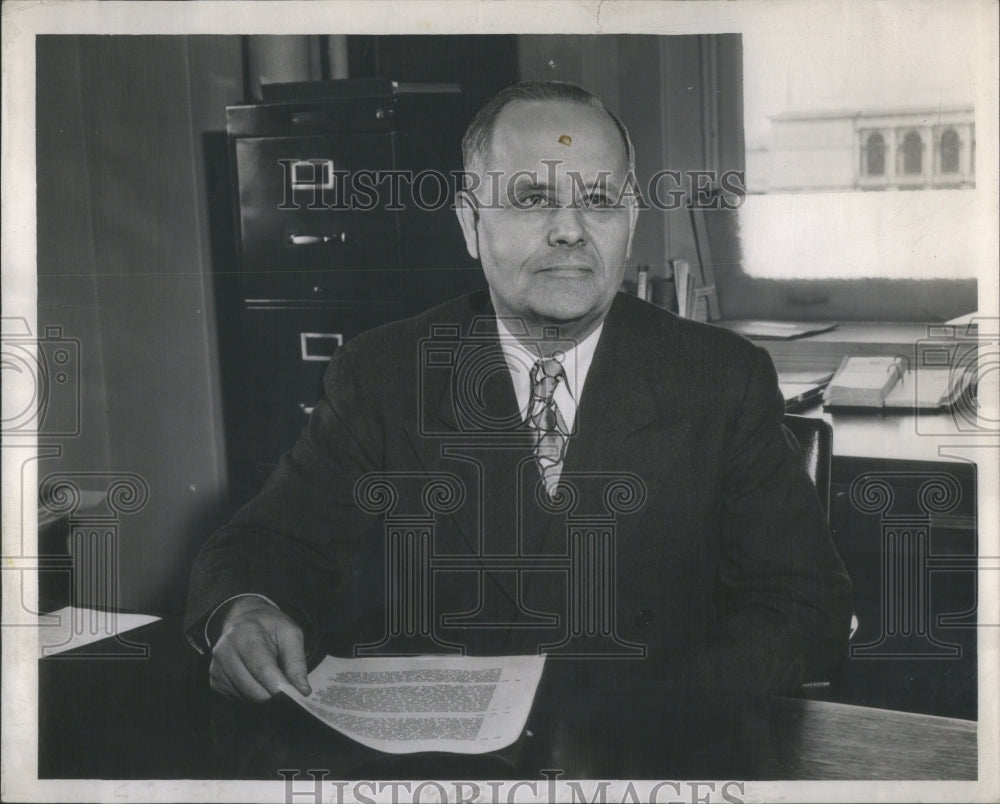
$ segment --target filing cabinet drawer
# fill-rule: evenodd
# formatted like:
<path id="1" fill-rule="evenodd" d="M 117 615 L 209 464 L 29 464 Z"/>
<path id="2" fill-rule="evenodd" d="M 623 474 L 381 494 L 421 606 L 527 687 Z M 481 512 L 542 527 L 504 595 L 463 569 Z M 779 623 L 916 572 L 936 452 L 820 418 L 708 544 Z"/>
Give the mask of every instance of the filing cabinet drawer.
<path id="1" fill-rule="evenodd" d="M 242 274 L 242 298 L 249 303 L 273 301 L 316 303 L 321 302 L 337 303 L 345 299 L 366 299 L 374 301 L 397 298 L 403 273 L 392 267 L 376 267 L 356 264 L 352 267 L 326 268 L 322 269 L 282 267 L 262 268 Z"/>
<path id="2" fill-rule="evenodd" d="M 372 304 L 346 302 L 338 305 L 302 306 L 275 304 L 246 307 L 245 375 L 247 379 L 243 401 L 244 414 L 248 422 L 267 425 L 253 433 L 254 464 L 272 467 L 283 452 L 291 448 L 323 390 L 322 377 L 330 358 L 337 348 L 361 332 L 400 317 L 400 306 L 394 303 Z"/>
<path id="3" fill-rule="evenodd" d="M 244 267 L 247 271 L 392 267 L 399 262 L 396 213 L 386 210 L 388 181 L 380 185 L 377 178 L 393 167 L 393 133 L 361 136 L 354 135 L 240 139 L 235 145 L 239 190 Z"/>

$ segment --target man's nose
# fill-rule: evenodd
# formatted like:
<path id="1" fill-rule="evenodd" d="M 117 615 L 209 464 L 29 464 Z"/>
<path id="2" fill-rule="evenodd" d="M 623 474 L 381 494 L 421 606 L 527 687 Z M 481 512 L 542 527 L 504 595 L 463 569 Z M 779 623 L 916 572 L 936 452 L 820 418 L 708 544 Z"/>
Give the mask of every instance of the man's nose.
<path id="1" fill-rule="evenodd" d="M 581 210 L 573 205 L 565 205 L 551 211 L 550 218 L 548 241 L 550 246 L 566 246 L 571 247 L 586 244 L 587 240 L 585 227 Z"/>

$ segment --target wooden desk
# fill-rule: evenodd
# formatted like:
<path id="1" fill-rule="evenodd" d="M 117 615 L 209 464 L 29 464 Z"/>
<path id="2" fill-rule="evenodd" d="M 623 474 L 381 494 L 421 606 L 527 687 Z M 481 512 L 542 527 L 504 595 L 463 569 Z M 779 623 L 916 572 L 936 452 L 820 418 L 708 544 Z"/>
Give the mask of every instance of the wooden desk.
<path id="1" fill-rule="evenodd" d="M 803 779 L 896 778 L 930 779 L 942 772 L 959 774 L 953 778 L 976 778 L 976 762 L 977 730 L 975 722 L 819 701 L 802 701 L 798 712 L 791 715 L 800 719 L 800 750 L 788 768 L 790 777 Z M 883 777 L 886 768 L 893 768 L 900 776 Z"/>
<path id="2" fill-rule="evenodd" d="M 978 431 L 973 411 L 824 411 L 818 404 L 803 415 L 825 418 L 833 427 L 830 520 L 835 542 L 854 583 L 854 604 L 860 626 L 831 697 L 836 701 L 973 719 L 978 712 L 977 639 L 978 474 L 976 462 L 997 439 Z M 954 355 L 979 343 L 977 326 L 845 322 L 832 331 L 797 340 L 760 342 L 770 353 L 779 371 L 834 371 L 844 355 L 905 355 L 915 367 L 930 353 Z"/>
<path id="3" fill-rule="evenodd" d="M 759 340 L 758 344 L 767 349 L 779 371 L 834 371 L 845 355 L 901 355 L 912 358 L 916 353 L 917 344 L 932 339 L 936 341 L 951 339 L 967 340 L 976 338 L 978 331 L 975 325 L 931 324 L 920 322 L 879 322 L 847 321 L 839 324 L 835 329 L 803 338 L 784 340 Z"/>
<path id="4" fill-rule="evenodd" d="M 966 447 L 975 440 L 948 411 L 922 414 L 824 411 L 819 404 L 802 415 L 821 417 L 833 425 L 833 456 L 830 517 L 835 542 L 854 584 L 854 604 L 860 627 L 831 696 L 836 701 L 970 719 L 977 717 L 977 606 L 978 497 L 976 465 L 961 456 L 976 454 Z M 915 590 L 892 607 L 886 605 L 889 588 Z M 931 485 L 954 502 L 927 507 Z M 874 495 L 865 501 L 865 488 Z M 893 587 L 893 578 L 906 581 Z M 883 498 L 879 489 L 891 490 Z"/>
<path id="5" fill-rule="evenodd" d="M 950 412 L 897 412 L 824 410 L 820 404 L 797 414 L 827 420 L 834 428 L 834 460 L 848 458 L 882 461 L 889 460 L 930 463 L 962 463 L 961 453 L 974 436 L 960 426 Z"/>
<path id="6" fill-rule="evenodd" d="M 977 774 L 976 723 L 805 700 L 669 697 L 661 684 L 633 678 L 627 668 L 549 660 L 524 735 L 505 751 L 479 756 L 436 754 L 398 756 L 376 753 L 325 727 L 286 699 L 259 705 L 230 703 L 209 692 L 206 667 L 184 642 L 175 618 L 129 633 L 129 641 L 149 644 L 147 659 L 117 658 L 113 640 L 103 642 L 107 658 L 53 657 L 39 662 L 39 778 L 254 779 L 280 781 L 280 769 L 327 769 L 331 779 L 542 779 L 541 770 L 561 769 L 566 779 L 975 779 Z"/>

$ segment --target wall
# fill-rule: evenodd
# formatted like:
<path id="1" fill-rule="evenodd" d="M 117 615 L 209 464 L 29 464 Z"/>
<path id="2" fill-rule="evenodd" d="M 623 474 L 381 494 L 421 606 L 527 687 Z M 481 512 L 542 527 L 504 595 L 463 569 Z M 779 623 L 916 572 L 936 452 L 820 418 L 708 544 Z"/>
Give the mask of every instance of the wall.
<path id="1" fill-rule="evenodd" d="M 84 489 L 102 484 L 92 473 L 136 473 L 147 481 L 151 496 L 143 509 L 120 518 L 119 605 L 126 609 L 177 611 L 183 607 L 184 582 L 193 554 L 224 509 L 225 488 L 208 206 L 215 189 L 208 186 L 204 147 L 206 132 L 225 129 L 224 105 L 242 100 L 242 50 L 238 37 L 45 36 L 37 39 L 38 327 L 59 325 L 66 337 L 80 340 L 81 380 L 80 436 L 46 441 L 60 446 L 62 455 L 39 463 L 39 480 L 54 472 L 70 473 Z"/>

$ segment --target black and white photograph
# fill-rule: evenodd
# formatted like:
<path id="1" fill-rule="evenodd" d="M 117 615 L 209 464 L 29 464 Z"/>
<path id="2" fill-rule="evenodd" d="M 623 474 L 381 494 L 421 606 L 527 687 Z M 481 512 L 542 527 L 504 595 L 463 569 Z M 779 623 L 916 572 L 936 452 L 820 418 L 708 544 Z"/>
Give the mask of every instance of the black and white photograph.
<path id="1" fill-rule="evenodd" d="M 4 801 L 542 802 L 996 801 L 1000 793 L 1000 175 L 998 4 L 984 0 L 605 0 L 54 2 L 3 2 L 2 272 L 3 642 L 2 794 Z"/>

